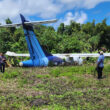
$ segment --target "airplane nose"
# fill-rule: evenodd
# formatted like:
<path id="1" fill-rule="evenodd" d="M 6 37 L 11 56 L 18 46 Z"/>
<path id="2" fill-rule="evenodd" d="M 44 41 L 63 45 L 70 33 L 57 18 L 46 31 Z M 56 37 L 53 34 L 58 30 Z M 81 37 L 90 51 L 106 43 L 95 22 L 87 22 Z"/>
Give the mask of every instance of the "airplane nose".
<path id="1" fill-rule="evenodd" d="M 23 63 L 21 62 L 20 61 L 19 66 L 23 66 Z"/>

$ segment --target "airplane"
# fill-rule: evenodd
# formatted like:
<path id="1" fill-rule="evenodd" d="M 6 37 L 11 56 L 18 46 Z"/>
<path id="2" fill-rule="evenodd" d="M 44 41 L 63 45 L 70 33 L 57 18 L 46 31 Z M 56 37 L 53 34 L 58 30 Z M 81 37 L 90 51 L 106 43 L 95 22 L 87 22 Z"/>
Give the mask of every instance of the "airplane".
<path id="1" fill-rule="evenodd" d="M 57 21 L 56 19 L 54 20 L 37 21 L 30 22 L 26 20 L 24 16 L 21 13 L 20 15 L 22 23 L 11 24 L 1 25 L 0 26 L 1 27 L 14 27 L 23 26 L 24 33 L 28 48 L 30 56 L 30 60 L 25 61 L 21 61 L 20 64 L 20 66 L 29 67 L 37 67 L 48 66 L 51 61 L 53 63 L 51 64 L 58 65 L 63 63 L 63 60 L 60 58 L 56 56 L 51 55 L 53 54 L 48 53 L 44 50 L 43 49 L 40 44 L 34 32 L 33 27 L 33 26 L 43 24 L 53 23 Z"/>
<path id="2" fill-rule="evenodd" d="M 58 53 L 56 54 L 51 54 L 58 57 L 59 57 L 63 59 L 63 58 L 72 57 L 82 57 L 80 58 L 85 57 L 99 57 L 99 54 L 97 53 L 66 53 L 62 54 Z M 19 56 L 24 57 L 30 57 L 30 54 L 26 53 L 27 54 L 21 53 L 19 54 L 14 52 L 8 51 L 7 50 L 6 55 L 11 56 L 15 56 L 15 57 Z M 110 55 L 110 53 L 104 53 L 104 56 L 109 57 Z"/>
<path id="3" fill-rule="evenodd" d="M 86 57 L 99 57 L 99 54 L 97 53 L 80 53 L 74 54 L 70 53 L 64 54 L 51 54 L 46 52 L 41 46 L 39 42 L 40 41 L 38 41 L 33 29 L 33 26 L 43 24 L 53 23 L 57 21 L 56 19 L 54 20 L 37 21 L 30 22 L 26 20 L 22 14 L 20 14 L 21 19 L 22 23 L 11 24 L 1 25 L 0 26 L 1 27 L 14 27 L 23 26 L 25 38 L 28 46 L 29 54 L 17 54 L 13 52 L 9 52 L 9 50 L 6 54 L 6 55 L 11 56 L 19 56 L 28 57 L 26 56 L 30 57 L 30 60 L 25 61 L 21 61 L 19 64 L 20 66 L 29 67 L 36 67 L 49 66 L 50 62 L 51 63 L 54 65 L 63 65 L 65 61 L 68 62 L 66 63 L 71 62 L 70 58 L 71 59 L 77 62 L 78 62 L 79 58 Z M 110 56 L 110 53 L 104 53 L 104 56 Z M 64 62 L 64 58 L 65 60 Z"/>
<path id="4" fill-rule="evenodd" d="M 53 54 L 51 55 L 56 56 L 62 59 L 65 59 L 65 62 L 63 62 L 62 61 L 62 65 L 66 62 L 67 63 L 71 63 L 73 61 L 78 63 L 79 62 L 79 58 L 85 58 L 89 57 L 87 58 L 94 57 L 92 58 L 97 57 L 99 57 L 100 54 L 98 53 L 64 53 L 66 54 L 56 53 L 58 54 Z M 26 54 L 22 53 L 19 54 L 14 52 L 8 51 L 7 50 L 6 55 L 16 57 L 20 56 L 21 57 L 30 57 L 30 54 Z M 110 53 L 104 53 L 105 58 L 106 57 L 110 57 Z"/>

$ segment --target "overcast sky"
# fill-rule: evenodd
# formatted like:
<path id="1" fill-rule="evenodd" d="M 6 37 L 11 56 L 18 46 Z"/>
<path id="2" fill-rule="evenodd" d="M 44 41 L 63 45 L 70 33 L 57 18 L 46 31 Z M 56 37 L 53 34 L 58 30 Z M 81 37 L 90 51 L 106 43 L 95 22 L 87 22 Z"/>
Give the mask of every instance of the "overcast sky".
<path id="1" fill-rule="evenodd" d="M 56 27 L 62 22 L 64 22 L 67 26 L 70 22 L 70 20 L 73 20 L 77 22 L 82 24 L 88 22 L 88 21 L 91 22 L 94 18 L 96 21 L 96 23 L 100 22 L 105 18 L 107 18 L 107 24 L 110 25 L 110 0 L 0 0 L 0 22 L 3 23 L 4 23 L 4 20 L 9 17 L 13 22 L 20 22 L 20 19 L 19 14 L 21 13 L 29 20 L 34 20 L 32 21 L 39 20 L 44 20 L 56 18 L 60 20 L 56 23 L 53 25 Z"/>

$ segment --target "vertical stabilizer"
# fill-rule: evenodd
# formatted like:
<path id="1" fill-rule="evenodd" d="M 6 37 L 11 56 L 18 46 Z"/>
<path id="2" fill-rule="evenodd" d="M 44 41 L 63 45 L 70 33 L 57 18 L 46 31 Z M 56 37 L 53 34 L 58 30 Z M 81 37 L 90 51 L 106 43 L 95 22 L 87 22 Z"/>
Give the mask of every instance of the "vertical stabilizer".
<path id="1" fill-rule="evenodd" d="M 30 22 L 26 20 L 23 15 L 20 14 L 21 18 L 24 31 L 25 36 L 27 43 L 30 55 L 31 59 L 33 63 L 33 65 L 38 66 L 47 66 L 48 64 L 48 60 L 43 50 L 40 45 L 40 44 L 37 39 L 32 26 L 30 25 L 25 25 L 24 22 Z"/>

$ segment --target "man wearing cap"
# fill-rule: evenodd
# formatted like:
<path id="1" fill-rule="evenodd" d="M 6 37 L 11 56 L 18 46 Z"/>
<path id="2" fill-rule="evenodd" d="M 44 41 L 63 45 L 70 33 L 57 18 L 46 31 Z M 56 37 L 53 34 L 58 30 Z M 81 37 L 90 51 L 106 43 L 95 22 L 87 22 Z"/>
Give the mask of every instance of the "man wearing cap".
<path id="1" fill-rule="evenodd" d="M 97 61 L 97 69 L 98 75 L 98 79 L 101 79 L 102 77 L 102 71 L 104 67 L 104 58 L 103 51 L 100 51 L 100 55 Z"/>

